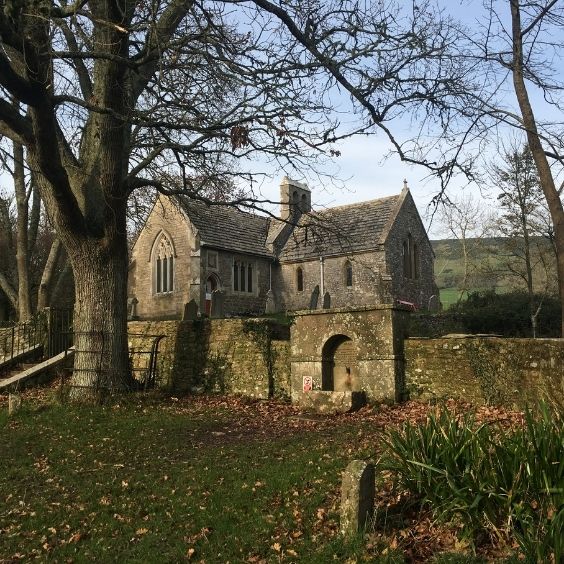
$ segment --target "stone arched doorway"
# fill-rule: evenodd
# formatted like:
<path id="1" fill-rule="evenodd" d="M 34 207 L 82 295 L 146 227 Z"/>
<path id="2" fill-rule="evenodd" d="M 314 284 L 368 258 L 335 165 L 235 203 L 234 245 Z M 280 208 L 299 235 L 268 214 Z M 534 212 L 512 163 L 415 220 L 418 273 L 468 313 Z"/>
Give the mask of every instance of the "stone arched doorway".
<path id="1" fill-rule="evenodd" d="M 209 316 L 211 312 L 212 296 L 213 292 L 219 288 L 219 280 L 214 274 L 210 274 L 206 280 L 205 291 L 205 313 Z"/>
<path id="2" fill-rule="evenodd" d="M 322 354 L 322 390 L 329 391 L 360 391 L 358 379 L 358 359 L 357 350 L 352 340 L 347 335 L 335 335 L 328 339 L 323 347 Z"/>

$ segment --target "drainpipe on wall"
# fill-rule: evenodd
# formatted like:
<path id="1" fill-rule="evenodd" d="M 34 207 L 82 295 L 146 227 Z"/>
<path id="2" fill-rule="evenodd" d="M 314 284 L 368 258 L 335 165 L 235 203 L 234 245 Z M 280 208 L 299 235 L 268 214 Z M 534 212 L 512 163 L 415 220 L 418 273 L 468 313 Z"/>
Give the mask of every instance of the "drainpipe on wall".
<path id="1" fill-rule="evenodd" d="M 320 264 L 320 295 L 323 296 L 325 292 L 324 291 L 324 260 L 323 256 L 319 256 Z"/>

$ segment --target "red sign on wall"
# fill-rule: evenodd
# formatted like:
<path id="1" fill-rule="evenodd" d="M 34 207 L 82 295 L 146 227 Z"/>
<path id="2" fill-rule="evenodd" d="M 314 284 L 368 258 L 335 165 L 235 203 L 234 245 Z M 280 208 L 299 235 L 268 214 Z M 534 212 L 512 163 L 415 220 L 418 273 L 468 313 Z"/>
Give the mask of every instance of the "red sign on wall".
<path id="1" fill-rule="evenodd" d="M 312 391 L 313 385 L 313 380 L 311 376 L 304 376 L 303 379 L 303 392 L 307 392 Z"/>

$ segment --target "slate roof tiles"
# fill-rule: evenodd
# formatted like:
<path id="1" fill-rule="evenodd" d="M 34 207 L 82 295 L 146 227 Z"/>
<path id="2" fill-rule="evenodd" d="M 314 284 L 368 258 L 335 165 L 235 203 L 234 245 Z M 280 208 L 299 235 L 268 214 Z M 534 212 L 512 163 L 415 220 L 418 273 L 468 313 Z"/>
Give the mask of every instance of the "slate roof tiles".
<path id="1" fill-rule="evenodd" d="M 388 226 L 401 195 L 388 197 L 349 205 L 335 207 L 302 216 L 279 255 L 281 261 L 303 260 L 336 254 L 344 254 L 377 249 L 383 244 Z M 277 223 L 266 217 L 242 211 L 230 206 L 210 205 L 197 201 L 179 198 L 179 202 L 185 214 L 198 230 L 202 244 L 212 247 L 237 252 L 275 258 L 267 243 L 269 230 Z"/>
<path id="2" fill-rule="evenodd" d="M 200 201 L 190 200 L 183 198 L 178 198 L 181 208 L 199 232 L 201 244 L 216 248 L 249 254 L 272 257 L 272 253 L 266 247 L 269 219 L 255 214 L 241 211 L 231 206 L 217 205 L 208 205 Z"/>
<path id="3" fill-rule="evenodd" d="M 337 254 L 346 254 L 377 249 L 383 243 L 386 236 L 389 222 L 398 204 L 401 195 L 388 197 L 332 208 L 301 217 L 296 228 L 286 244 L 280 256 L 280 260 L 302 260 Z"/>

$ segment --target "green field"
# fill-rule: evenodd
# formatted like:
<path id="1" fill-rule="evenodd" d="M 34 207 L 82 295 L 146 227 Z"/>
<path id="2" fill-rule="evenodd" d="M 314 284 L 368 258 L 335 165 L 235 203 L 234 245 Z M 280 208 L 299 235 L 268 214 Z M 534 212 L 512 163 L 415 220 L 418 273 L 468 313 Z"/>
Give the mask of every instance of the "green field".
<path id="1" fill-rule="evenodd" d="M 507 240 L 497 238 L 467 239 L 468 256 L 468 273 L 467 290 L 471 292 L 482 290 L 493 290 L 497 293 L 503 293 L 515 290 L 526 290 L 524 281 L 510 271 L 510 266 L 522 270 L 522 261 L 516 260 L 511 254 Z M 444 239 L 431 241 L 435 255 L 435 279 L 440 291 L 442 306 L 446 308 L 458 301 L 464 275 L 464 262 L 461 242 L 454 239 Z M 534 280 L 537 291 L 544 291 L 548 281 L 549 292 L 556 292 L 556 271 L 554 257 L 550 253 L 549 242 L 535 237 L 533 247 L 541 249 L 548 267 L 543 267 L 537 251 L 533 251 Z"/>

